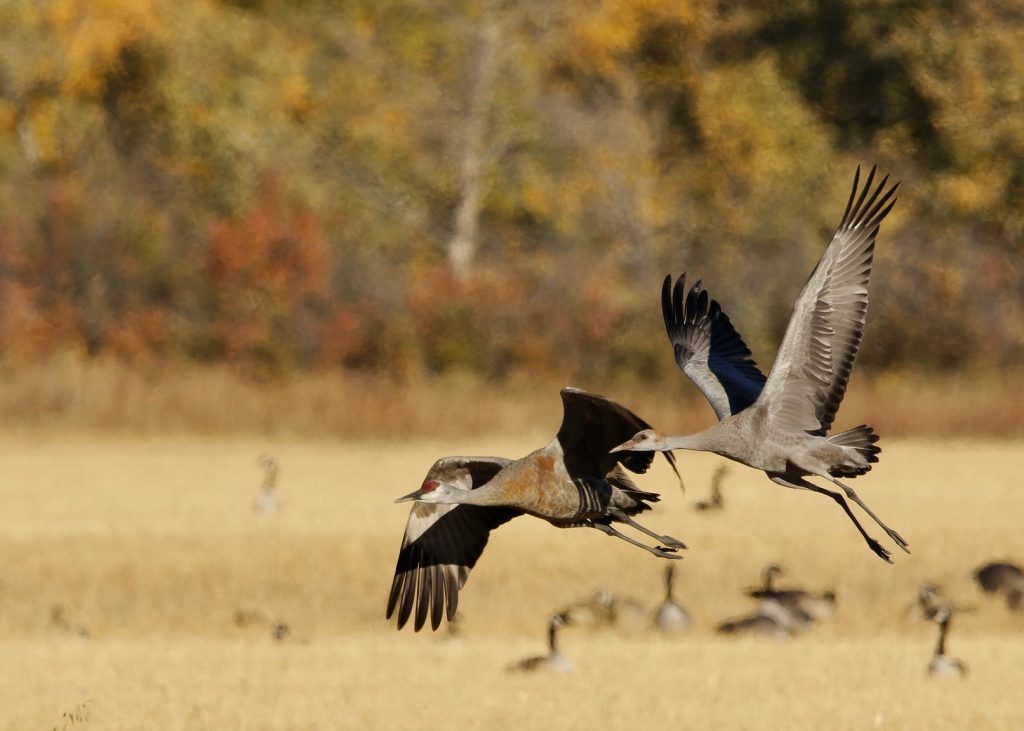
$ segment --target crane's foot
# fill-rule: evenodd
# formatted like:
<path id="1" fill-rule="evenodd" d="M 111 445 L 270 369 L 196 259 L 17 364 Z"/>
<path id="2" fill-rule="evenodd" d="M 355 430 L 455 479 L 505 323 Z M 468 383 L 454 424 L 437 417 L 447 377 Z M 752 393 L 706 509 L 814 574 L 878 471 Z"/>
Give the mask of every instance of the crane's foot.
<path id="1" fill-rule="evenodd" d="M 666 546 L 676 549 L 688 549 L 687 544 L 673 537 L 665 535 L 660 537 L 661 542 Z"/>
<path id="2" fill-rule="evenodd" d="M 662 558 L 674 560 L 679 560 L 683 557 L 677 553 L 675 548 L 672 548 L 659 546 L 652 549 L 652 553 L 657 556 Z"/>
<path id="3" fill-rule="evenodd" d="M 872 551 L 888 563 L 892 564 L 893 562 L 890 557 L 891 556 L 890 552 L 886 549 L 876 540 L 871 538 L 867 538 L 867 542 Z"/>
<path id="4" fill-rule="evenodd" d="M 886 532 L 901 549 L 908 554 L 910 554 L 909 545 L 898 532 L 892 529 L 886 528 Z"/>

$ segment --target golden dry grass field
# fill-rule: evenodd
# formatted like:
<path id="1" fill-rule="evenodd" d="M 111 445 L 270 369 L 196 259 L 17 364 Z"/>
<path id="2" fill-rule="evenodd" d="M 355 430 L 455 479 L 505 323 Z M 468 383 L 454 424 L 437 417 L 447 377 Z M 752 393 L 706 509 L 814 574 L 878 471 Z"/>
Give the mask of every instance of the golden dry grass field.
<path id="1" fill-rule="evenodd" d="M 1024 721 L 1024 616 L 977 592 L 969 576 L 973 567 L 990 558 L 1024 559 L 1024 491 L 1018 483 L 1024 452 L 1022 442 L 883 441 L 882 462 L 855 485 L 868 504 L 909 539 L 914 553 L 889 566 L 872 555 L 836 504 L 818 495 L 784 490 L 753 471 L 734 465 L 725 484 L 727 510 L 711 517 L 692 511 L 719 459 L 710 455 L 679 455 L 689 492 L 683 497 L 661 465 L 637 482 L 665 496 L 646 523 L 689 542 L 676 591 L 697 622 L 689 636 L 668 640 L 643 630 L 602 632 L 566 627 L 561 645 L 576 667 L 572 674 L 510 675 L 507 664 L 542 651 L 548 613 L 603 588 L 635 597 L 653 607 L 660 598 L 662 561 L 593 530 L 559 530 L 524 517 L 498 529 L 462 595 L 463 637 L 457 641 L 388 626 L 382 614 L 408 507 L 391 501 L 416 488 L 434 457 L 449 453 L 523 455 L 550 435 L 391 443 L 212 437 L 118 437 L 83 434 L 7 432 L 0 442 L 0 729 L 516 729 L 520 728 L 895 729 L 1021 729 Z M 829 622 L 791 641 L 719 638 L 711 629 L 717 621 L 753 608 L 741 592 L 771 560 L 787 567 L 786 581 L 837 590 L 840 608 Z M 970 665 L 967 680 L 938 681 L 925 677 L 935 626 L 901 615 L 925 579 L 942 583 L 954 599 L 977 610 L 956 617 L 948 649 Z M 256 459 L 265 451 L 279 459 L 282 513 L 260 517 L 250 508 L 262 475 Z M 286 622 L 291 633 L 275 641 L 270 627 Z M 253 619 L 246 627 L 235 622 L 239 611 Z"/>

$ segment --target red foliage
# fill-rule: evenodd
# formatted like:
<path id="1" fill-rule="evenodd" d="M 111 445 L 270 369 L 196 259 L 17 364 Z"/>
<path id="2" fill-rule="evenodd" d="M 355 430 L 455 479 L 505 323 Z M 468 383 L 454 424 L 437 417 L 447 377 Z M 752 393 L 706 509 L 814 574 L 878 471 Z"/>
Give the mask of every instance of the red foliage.
<path id="1" fill-rule="evenodd" d="M 217 220 L 211 226 L 207 269 L 213 296 L 213 331 L 222 355 L 232 359 L 255 359 L 267 365 L 280 366 L 288 362 L 301 362 L 308 365 L 315 358 L 318 325 L 330 322 L 330 292 L 332 261 L 324 234 L 310 210 L 287 195 L 274 176 L 268 176 L 254 206 L 244 216 Z"/>

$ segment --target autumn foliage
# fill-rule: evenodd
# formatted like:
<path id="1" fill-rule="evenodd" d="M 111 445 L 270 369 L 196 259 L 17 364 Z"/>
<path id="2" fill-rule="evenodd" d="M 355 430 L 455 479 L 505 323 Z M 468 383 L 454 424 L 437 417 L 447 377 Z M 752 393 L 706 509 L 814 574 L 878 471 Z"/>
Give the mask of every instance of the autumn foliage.
<path id="1" fill-rule="evenodd" d="M 672 371 L 660 334 L 658 290 L 665 273 L 692 272 L 724 303 L 761 361 L 771 358 L 794 296 L 840 216 L 855 165 L 874 162 L 904 181 L 899 204 L 883 228 L 863 362 L 865 368 L 936 370 L 1017 363 L 1024 352 L 1024 216 L 1023 19 L 1008 3 L 769 3 L 756 7 L 713 0 L 540 3 L 459 2 L 427 7 L 401 2 L 306 3 L 16 0 L 5 5 L 0 36 L 0 337 L 6 362 L 38 362 L 69 351 L 132 362 L 228 363 L 262 375 L 314 370 L 382 371 L 400 379 L 466 371 L 493 380 L 528 377 L 658 378 Z M 450 250 L 457 212 L 474 222 L 470 274 L 453 270 Z"/>

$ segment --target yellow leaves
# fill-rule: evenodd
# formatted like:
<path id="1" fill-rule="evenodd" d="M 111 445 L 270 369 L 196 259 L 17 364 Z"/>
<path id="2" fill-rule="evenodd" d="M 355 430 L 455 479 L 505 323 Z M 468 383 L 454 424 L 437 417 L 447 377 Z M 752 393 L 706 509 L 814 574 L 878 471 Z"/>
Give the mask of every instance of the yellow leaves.
<path id="1" fill-rule="evenodd" d="M 117 66 L 122 49 L 135 42 L 158 31 L 161 24 L 154 0 L 51 0 L 43 4 L 40 12 L 44 23 L 55 35 L 64 54 L 65 77 L 61 80 L 67 92 L 94 96 L 102 90 L 104 76 Z"/>
<path id="2" fill-rule="evenodd" d="M 570 42 L 576 49 L 581 61 L 585 62 L 590 70 L 606 76 L 615 76 L 620 56 L 634 52 L 638 40 L 646 28 L 659 23 L 673 23 L 689 28 L 700 25 L 704 12 L 704 6 L 710 4 L 702 0 L 602 0 L 596 3 L 584 0 L 568 10 L 572 20 L 569 24 Z"/>
<path id="3" fill-rule="evenodd" d="M 308 81 L 302 74 L 294 73 L 283 80 L 281 87 L 282 104 L 295 119 L 300 120 L 304 119 L 312 109 L 312 103 Z"/>
<path id="4" fill-rule="evenodd" d="M 793 159 L 813 153 L 823 154 L 827 146 L 826 132 L 813 115 L 801 104 L 798 96 L 788 83 L 781 78 L 773 61 L 763 56 L 746 65 L 723 67 L 707 73 L 699 90 L 697 107 L 709 154 L 721 163 L 735 166 L 744 177 L 752 171 L 760 177 L 782 173 Z"/>
<path id="5" fill-rule="evenodd" d="M 998 205 L 1003 195 L 1004 189 L 1013 171 L 1005 166 L 990 165 L 973 169 L 970 174 L 950 174 L 940 176 L 936 186 L 937 192 L 946 203 L 954 208 L 957 214 L 968 216 L 982 214 Z"/>
<path id="6" fill-rule="evenodd" d="M 60 155 L 60 136 L 58 132 L 58 103 L 52 99 L 44 99 L 33 106 L 20 131 L 22 146 L 30 160 L 55 161 Z"/>

